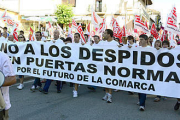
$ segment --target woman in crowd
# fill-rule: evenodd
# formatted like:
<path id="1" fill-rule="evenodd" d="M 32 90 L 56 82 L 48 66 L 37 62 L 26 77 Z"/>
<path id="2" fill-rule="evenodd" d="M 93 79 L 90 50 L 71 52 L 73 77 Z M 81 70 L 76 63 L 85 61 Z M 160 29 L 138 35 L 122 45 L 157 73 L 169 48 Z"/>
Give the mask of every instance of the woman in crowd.
<path id="1" fill-rule="evenodd" d="M 162 42 L 160 40 L 156 40 L 154 44 L 154 49 L 155 47 L 158 51 L 161 47 L 162 49 Z M 159 102 L 161 98 L 161 96 L 157 96 L 154 100 L 154 102 Z"/>
<path id="2" fill-rule="evenodd" d="M 17 89 L 22 90 L 24 87 L 23 80 L 24 82 L 24 76 L 23 75 L 19 75 L 20 83 L 17 87 Z M 25 42 L 26 40 L 24 36 L 25 35 L 20 34 L 18 37 L 18 41 L 21 42 Z"/>

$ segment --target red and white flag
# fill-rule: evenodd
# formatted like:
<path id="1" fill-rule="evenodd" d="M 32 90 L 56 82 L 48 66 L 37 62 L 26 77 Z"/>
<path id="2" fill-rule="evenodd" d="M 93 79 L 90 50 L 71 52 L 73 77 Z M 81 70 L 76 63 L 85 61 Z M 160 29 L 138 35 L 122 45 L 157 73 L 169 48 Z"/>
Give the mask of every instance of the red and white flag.
<path id="1" fill-rule="evenodd" d="M 15 40 L 18 41 L 18 37 L 17 30 L 17 26 L 13 31 L 13 35 Z"/>
<path id="2" fill-rule="evenodd" d="M 136 15 L 135 16 L 134 25 L 134 29 L 137 29 L 137 31 L 140 31 L 144 33 L 149 34 L 150 33 L 149 30 L 145 24 L 141 19 L 140 16 Z"/>
<path id="3" fill-rule="evenodd" d="M 7 14 L 7 10 L 5 10 L 1 16 L 0 19 L 6 16 Z"/>
<path id="4" fill-rule="evenodd" d="M 163 41 L 167 39 L 168 39 L 167 36 L 168 31 L 166 30 L 164 30 L 162 36 L 161 37 L 161 41 Z"/>
<path id="5" fill-rule="evenodd" d="M 73 18 L 72 21 L 72 26 L 75 28 L 79 27 L 77 25 L 77 24 Z"/>
<path id="6" fill-rule="evenodd" d="M 90 32 L 90 22 L 87 27 L 86 33 L 88 36 L 88 41 L 90 41 L 90 35 L 91 37 Z"/>
<path id="7" fill-rule="evenodd" d="M 59 23 L 56 23 L 57 27 L 57 29 L 61 34 L 61 35 L 65 36 L 64 35 L 63 29 L 57 24 Z"/>
<path id="8" fill-rule="evenodd" d="M 94 26 L 95 30 L 98 31 L 99 29 L 100 23 L 102 23 L 102 18 L 97 15 L 94 10 L 92 6 L 91 10 L 92 8 L 91 12 L 92 10 L 91 17 L 91 22 Z"/>
<path id="9" fill-rule="evenodd" d="M 14 26 L 15 23 L 17 28 L 19 25 L 18 23 L 14 21 L 11 17 L 7 16 L 3 17 L 5 23 L 9 26 Z"/>
<path id="10" fill-rule="evenodd" d="M 175 24 L 175 22 L 173 18 L 171 17 L 173 16 L 168 16 L 167 19 L 167 21 L 165 25 L 165 30 L 166 30 L 173 33 L 178 34 L 180 34 L 180 31 L 178 29 L 177 24 Z"/>
<path id="11" fill-rule="evenodd" d="M 7 10 L 5 10 L 1 16 L 0 19 L 2 18 L 7 25 L 10 26 L 14 26 L 14 24 L 16 24 L 16 28 L 17 26 L 18 28 L 19 24 L 13 20 L 10 16 L 7 16 Z"/>
<path id="12" fill-rule="evenodd" d="M 48 28 L 51 29 L 52 27 L 51 23 L 50 22 L 49 20 L 48 24 Z"/>
<path id="13" fill-rule="evenodd" d="M 127 32 L 126 36 L 129 36 L 133 34 L 131 30 L 129 29 Z"/>
<path id="14" fill-rule="evenodd" d="M 90 33 L 90 22 L 87 27 L 88 32 Z"/>
<path id="15" fill-rule="evenodd" d="M 149 28 L 147 22 L 148 21 L 145 21 L 145 25 L 148 30 Z"/>
<path id="16" fill-rule="evenodd" d="M 106 18 L 104 16 L 103 21 L 100 26 L 99 33 L 103 33 L 105 30 L 106 26 L 105 22 L 106 24 Z"/>
<path id="17" fill-rule="evenodd" d="M 167 21 L 165 25 L 165 30 L 166 30 L 172 33 L 176 34 L 180 34 L 180 32 L 177 26 L 177 16 L 176 9 L 175 5 L 168 16 L 167 14 Z"/>
<path id="18" fill-rule="evenodd" d="M 12 29 L 11 34 L 12 35 L 13 35 L 15 40 L 18 41 L 18 37 L 17 30 L 18 28 L 15 23 Z"/>
<path id="19" fill-rule="evenodd" d="M 122 33 L 123 33 L 123 37 L 126 36 L 126 31 L 125 26 L 123 26 Z"/>
<path id="20" fill-rule="evenodd" d="M 177 23 L 177 18 L 176 7 L 174 5 L 170 13 L 170 15 L 174 21 L 176 25 Z"/>
<path id="21" fill-rule="evenodd" d="M 78 32 L 80 34 L 81 38 L 82 42 L 81 40 L 82 43 L 86 43 L 86 42 L 82 28 L 82 26 L 81 25 L 77 25 L 77 24 L 73 18 L 72 20 L 72 25 Z"/>
<path id="22" fill-rule="evenodd" d="M 102 38 L 103 32 L 105 31 L 106 27 L 106 18 L 104 16 L 103 21 L 100 26 L 99 30 L 99 34 L 101 40 Z"/>
<path id="23" fill-rule="evenodd" d="M 120 42 L 122 42 L 121 37 L 122 39 L 123 33 L 118 23 L 114 17 L 112 17 L 111 24 L 113 28 L 113 36 L 119 38 Z"/>
<path id="24" fill-rule="evenodd" d="M 35 35 L 33 30 L 30 26 L 30 36 L 29 40 L 31 41 L 35 41 Z"/>
<path id="25" fill-rule="evenodd" d="M 72 31 L 71 24 L 69 24 L 68 34 L 67 37 L 71 37 L 72 41 L 73 40 L 73 36 Z"/>
<path id="26" fill-rule="evenodd" d="M 154 23 L 153 23 L 150 31 L 152 35 L 153 35 L 156 40 L 157 40 L 159 36 Z"/>
<path id="27" fill-rule="evenodd" d="M 82 42 L 81 40 L 81 42 L 85 44 L 86 42 L 82 28 L 82 26 L 80 24 L 77 29 L 78 33 L 80 34 Z"/>

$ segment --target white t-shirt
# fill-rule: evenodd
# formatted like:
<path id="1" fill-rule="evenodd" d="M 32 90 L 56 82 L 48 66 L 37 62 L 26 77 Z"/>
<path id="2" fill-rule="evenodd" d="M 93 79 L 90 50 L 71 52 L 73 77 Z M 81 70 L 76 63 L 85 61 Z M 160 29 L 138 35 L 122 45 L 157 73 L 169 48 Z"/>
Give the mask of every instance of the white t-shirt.
<path id="1" fill-rule="evenodd" d="M 114 40 L 113 40 L 109 42 L 108 41 L 104 41 L 104 45 L 116 45 L 116 46 L 120 44 L 116 41 Z"/>
<path id="2" fill-rule="evenodd" d="M 43 36 L 41 40 L 44 41 L 47 39 L 44 37 Z"/>
<path id="3" fill-rule="evenodd" d="M 100 40 L 98 44 L 97 45 L 94 41 L 94 45 L 93 43 L 92 46 L 97 46 L 101 45 L 103 43 L 100 44 Z"/>
<path id="4" fill-rule="evenodd" d="M 74 42 L 71 44 L 82 45 L 81 42 L 77 43 Z"/>
<path id="5" fill-rule="evenodd" d="M 99 41 L 98 45 L 103 45 L 107 42 L 102 40 L 100 41 Z M 94 44 L 95 44 L 95 43 L 94 42 Z"/>
<path id="6" fill-rule="evenodd" d="M 89 42 L 86 42 L 86 45 L 90 45 L 91 42 L 87 41 Z"/>
<path id="7" fill-rule="evenodd" d="M 12 63 L 11 63 L 9 58 L 5 53 L 1 52 L 0 53 L 0 70 L 4 73 L 5 77 L 11 76 L 15 76 L 15 74 L 13 70 Z M 9 86 L 5 87 L 1 87 L 2 92 L 4 100 L 6 104 L 5 110 L 7 110 L 11 107 L 9 95 Z"/>
<path id="8" fill-rule="evenodd" d="M 48 37 L 48 33 L 44 31 L 42 32 L 42 36 Z"/>
<path id="9" fill-rule="evenodd" d="M 133 43 L 133 44 L 128 44 L 129 46 L 132 46 L 132 47 L 138 47 L 138 44 L 137 43 Z M 126 44 L 127 45 L 127 44 Z"/>
<path id="10" fill-rule="evenodd" d="M 64 40 L 58 39 L 57 40 L 53 40 L 50 42 L 56 41 L 57 44 L 66 44 L 62 41 Z"/>
<path id="11" fill-rule="evenodd" d="M 8 38 L 4 38 L 3 35 L 1 38 L 0 36 L 0 41 L 7 42 L 8 40 Z"/>

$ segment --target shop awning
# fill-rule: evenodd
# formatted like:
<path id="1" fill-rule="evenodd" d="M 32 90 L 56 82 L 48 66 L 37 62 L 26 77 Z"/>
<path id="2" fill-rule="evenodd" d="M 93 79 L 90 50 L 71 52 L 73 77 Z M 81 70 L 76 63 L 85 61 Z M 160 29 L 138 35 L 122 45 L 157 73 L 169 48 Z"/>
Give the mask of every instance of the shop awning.
<path id="1" fill-rule="evenodd" d="M 47 21 L 53 22 L 57 22 L 57 20 L 53 17 L 23 17 L 21 18 L 29 21 L 38 21 L 49 22 Z"/>

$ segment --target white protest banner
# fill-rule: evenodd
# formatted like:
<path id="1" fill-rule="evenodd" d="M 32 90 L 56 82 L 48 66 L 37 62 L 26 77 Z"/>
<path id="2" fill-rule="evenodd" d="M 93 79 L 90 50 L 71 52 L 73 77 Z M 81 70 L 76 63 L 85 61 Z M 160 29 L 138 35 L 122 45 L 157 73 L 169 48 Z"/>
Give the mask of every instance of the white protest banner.
<path id="1" fill-rule="evenodd" d="M 138 29 L 136 30 L 141 31 L 147 34 L 151 33 L 149 31 L 149 30 L 145 24 L 138 15 L 135 15 L 134 25 L 134 29 Z"/>
<path id="2" fill-rule="evenodd" d="M 123 90 L 164 96 L 171 97 L 180 98 L 180 76 L 179 72 L 180 64 L 180 48 L 176 48 L 169 50 L 165 48 L 158 50 L 148 47 L 144 48 L 140 47 L 135 47 L 129 48 L 124 46 L 120 48 L 117 46 L 108 45 L 96 46 L 84 45 L 72 43 L 73 44 L 59 44 L 51 42 L 45 42 L 37 41 L 35 42 L 25 42 L 27 43 L 19 42 L 14 43 L 12 42 L 8 42 L 4 43 L 0 42 L 0 51 L 3 51 L 8 54 L 12 61 L 13 66 L 15 71 L 17 75 L 27 75 L 42 78 L 52 79 L 55 80 L 59 80 L 76 83 L 103 87 Z"/>

